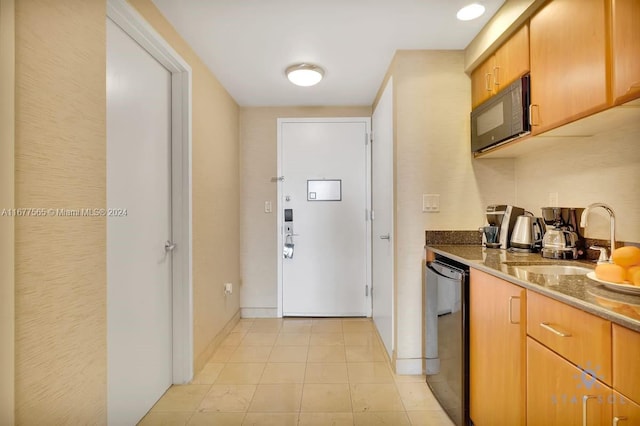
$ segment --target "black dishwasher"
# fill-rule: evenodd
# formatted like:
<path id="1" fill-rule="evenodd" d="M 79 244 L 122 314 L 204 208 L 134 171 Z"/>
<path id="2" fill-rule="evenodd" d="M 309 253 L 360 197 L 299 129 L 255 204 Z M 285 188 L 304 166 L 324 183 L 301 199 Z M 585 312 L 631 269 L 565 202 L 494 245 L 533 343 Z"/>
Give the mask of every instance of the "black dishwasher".
<path id="1" fill-rule="evenodd" d="M 425 282 L 425 305 L 426 381 L 437 400 L 455 424 L 465 426 L 470 424 L 469 409 L 469 284 L 469 268 L 465 265 L 442 256 L 437 255 L 435 260 L 426 264 Z"/>

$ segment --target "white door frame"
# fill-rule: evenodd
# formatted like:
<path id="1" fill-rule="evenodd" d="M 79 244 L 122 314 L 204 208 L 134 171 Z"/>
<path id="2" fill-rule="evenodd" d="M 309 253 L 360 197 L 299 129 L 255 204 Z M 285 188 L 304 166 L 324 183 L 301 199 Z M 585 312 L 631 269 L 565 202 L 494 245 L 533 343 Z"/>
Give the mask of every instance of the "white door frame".
<path id="1" fill-rule="evenodd" d="M 359 123 L 364 123 L 366 127 L 366 140 L 364 140 L 366 157 L 366 211 L 362 213 L 366 218 L 366 284 L 371 290 L 371 222 L 370 218 L 371 204 L 371 146 L 370 142 L 371 128 L 371 117 L 327 117 L 325 118 L 277 118 L 277 219 L 277 247 L 276 251 L 277 257 L 277 317 L 283 317 L 283 285 L 282 256 L 283 240 L 282 236 L 283 218 L 283 207 L 281 203 L 283 194 L 282 187 L 282 125 L 286 123 L 333 123 L 338 122 L 343 123 L 352 122 Z M 372 310 L 372 305 L 370 302 L 367 306 L 366 316 L 371 318 Z M 369 300 L 372 301 L 371 293 L 369 293 Z"/>
<path id="2" fill-rule="evenodd" d="M 144 19 L 140 14 L 124 0 L 107 0 L 107 16 L 140 45 L 172 74 L 172 83 L 171 152 L 172 158 L 171 167 L 172 241 L 177 245 L 172 255 L 172 315 L 173 329 L 172 334 L 173 384 L 189 383 L 193 376 L 193 321 L 192 298 L 192 230 L 191 203 L 192 197 L 191 152 L 191 68 L 180 56 Z"/>

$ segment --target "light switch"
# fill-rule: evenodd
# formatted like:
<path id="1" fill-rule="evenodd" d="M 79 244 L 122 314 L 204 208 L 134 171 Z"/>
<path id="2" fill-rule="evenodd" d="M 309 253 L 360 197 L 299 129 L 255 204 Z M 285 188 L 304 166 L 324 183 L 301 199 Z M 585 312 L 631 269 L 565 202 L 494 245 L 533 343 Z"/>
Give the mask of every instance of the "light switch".
<path id="1" fill-rule="evenodd" d="M 267 213 L 271 213 L 272 211 L 272 205 L 271 201 L 265 201 L 264 206 L 264 212 Z"/>
<path id="2" fill-rule="evenodd" d="M 423 212 L 439 212 L 439 200 L 440 194 L 423 194 Z"/>

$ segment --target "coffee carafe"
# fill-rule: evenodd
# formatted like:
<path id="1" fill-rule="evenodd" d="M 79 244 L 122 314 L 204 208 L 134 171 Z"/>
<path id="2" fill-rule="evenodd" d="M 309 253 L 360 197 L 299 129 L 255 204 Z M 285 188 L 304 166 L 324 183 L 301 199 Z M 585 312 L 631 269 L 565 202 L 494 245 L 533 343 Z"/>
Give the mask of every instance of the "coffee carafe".
<path id="1" fill-rule="evenodd" d="M 581 236 L 581 231 L 578 225 L 577 217 L 581 215 L 583 208 L 551 207 L 544 207 L 542 210 L 542 216 L 547 228 L 542 241 L 542 249 L 541 254 L 543 258 L 562 259 L 576 259 L 584 254 L 584 240 Z"/>

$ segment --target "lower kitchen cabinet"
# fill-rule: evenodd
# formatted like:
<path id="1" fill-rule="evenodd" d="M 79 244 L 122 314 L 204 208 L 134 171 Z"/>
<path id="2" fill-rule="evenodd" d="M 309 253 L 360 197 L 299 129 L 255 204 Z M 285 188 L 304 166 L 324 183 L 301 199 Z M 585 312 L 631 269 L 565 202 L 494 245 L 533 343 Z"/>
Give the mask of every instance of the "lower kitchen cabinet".
<path id="1" fill-rule="evenodd" d="M 628 399 L 618 392 L 614 391 L 613 394 L 613 419 L 611 423 L 614 426 L 618 425 L 621 426 L 635 426 L 640 425 L 640 405 Z"/>
<path id="2" fill-rule="evenodd" d="M 613 323 L 613 385 L 614 389 L 620 392 L 636 402 L 640 404 L 640 333 L 634 331 Z M 640 424 L 640 419 L 637 424 Z"/>
<path id="3" fill-rule="evenodd" d="M 470 269 L 470 417 L 476 426 L 521 425 L 525 420 L 525 358 L 525 338 L 526 328 L 524 322 L 527 317 L 524 313 L 526 292 L 520 287 L 475 269 Z"/>
<path id="4" fill-rule="evenodd" d="M 616 403 L 613 408 L 613 412 L 614 420 L 618 418 L 618 425 L 623 426 L 640 425 L 640 333 L 634 331 L 613 323 L 613 383 L 615 399 Z"/>
<path id="5" fill-rule="evenodd" d="M 531 426 L 600 425 L 607 425 L 612 423 L 613 408 L 617 406 L 615 399 L 616 396 L 608 386 L 589 375 L 552 351 L 531 338 L 527 336 L 527 425 Z"/>
<path id="6" fill-rule="evenodd" d="M 612 326 L 610 321 L 583 311 L 579 309 L 535 292 L 527 290 L 527 334 L 545 346 L 581 368 L 594 370 L 601 381 L 610 386 L 612 385 Z"/>

